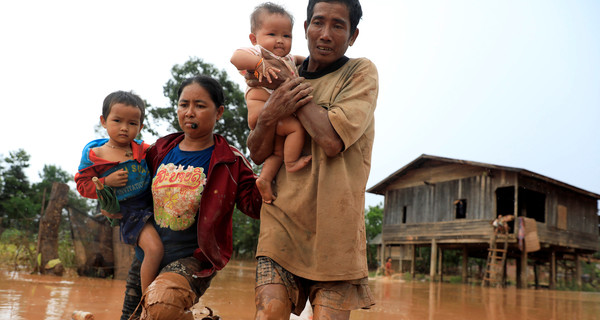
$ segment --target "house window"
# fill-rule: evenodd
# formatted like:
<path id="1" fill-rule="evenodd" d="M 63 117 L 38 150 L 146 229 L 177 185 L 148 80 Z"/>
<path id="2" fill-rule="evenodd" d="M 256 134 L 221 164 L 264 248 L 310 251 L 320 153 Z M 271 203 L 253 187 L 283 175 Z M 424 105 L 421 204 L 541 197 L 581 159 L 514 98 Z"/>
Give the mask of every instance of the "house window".
<path id="1" fill-rule="evenodd" d="M 454 201 L 455 209 L 455 218 L 458 219 L 465 219 L 466 217 L 467 207 L 467 203 L 466 199 L 459 199 Z"/>
<path id="2" fill-rule="evenodd" d="M 407 206 L 403 206 L 402 217 L 402 223 L 405 224 L 407 219 Z"/>

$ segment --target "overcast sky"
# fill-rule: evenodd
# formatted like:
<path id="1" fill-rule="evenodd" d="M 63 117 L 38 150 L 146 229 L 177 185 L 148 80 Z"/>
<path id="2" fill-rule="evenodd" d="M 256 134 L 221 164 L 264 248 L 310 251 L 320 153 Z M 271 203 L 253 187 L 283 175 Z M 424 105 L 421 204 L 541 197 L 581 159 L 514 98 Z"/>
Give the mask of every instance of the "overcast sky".
<path id="1" fill-rule="evenodd" d="M 422 154 L 482 162 L 525 169 L 600 194 L 600 144 L 599 140 L 600 97 L 600 1 L 509 1 L 448 0 L 412 1 L 362 0 L 364 17 L 359 25 L 360 33 L 355 45 L 346 52 L 349 57 L 368 57 L 378 66 L 380 84 L 371 175 L 367 187 L 374 185 Z M 116 90 L 133 90 L 156 107 L 169 104 L 162 94 L 162 86 L 169 80 L 171 67 L 195 56 L 224 70 L 244 89 L 245 85 L 228 60 L 236 48 L 249 45 L 249 14 L 260 1 L 60 1 L 1 1 L 0 6 L 0 154 L 6 157 L 9 152 L 22 148 L 31 155 L 31 167 L 27 172 L 32 182 L 40 181 L 38 175 L 44 164 L 54 164 L 71 173 L 76 173 L 84 144 L 96 137 L 94 126 L 98 123 L 102 101 L 107 94 Z M 292 54 L 308 55 L 303 30 L 307 1 L 280 0 L 296 19 Z M 382 196 L 367 195 L 367 206 L 384 201 Z M 157 138 L 145 137 L 150 144 Z"/>

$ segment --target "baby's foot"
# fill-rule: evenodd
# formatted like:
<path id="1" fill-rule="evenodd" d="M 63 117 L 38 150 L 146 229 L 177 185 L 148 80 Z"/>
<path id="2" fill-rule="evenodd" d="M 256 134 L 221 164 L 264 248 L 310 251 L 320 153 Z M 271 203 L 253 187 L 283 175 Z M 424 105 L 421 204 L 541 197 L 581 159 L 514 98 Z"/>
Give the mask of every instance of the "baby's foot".
<path id="1" fill-rule="evenodd" d="M 307 156 L 300 157 L 299 159 L 293 162 L 285 162 L 285 164 L 287 172 L 294 172 L 298 171 L 303 168 L 311 161 L 312 157 L 311 155 L 307 155 Z"/>
<path id="2" fill-rule="evenodd" d="M 258 188 L 264 203 L 271 204 L 276 198 L 272 191 L 271 182 L 260 177 L 256 180 L 256 184 Z"/>

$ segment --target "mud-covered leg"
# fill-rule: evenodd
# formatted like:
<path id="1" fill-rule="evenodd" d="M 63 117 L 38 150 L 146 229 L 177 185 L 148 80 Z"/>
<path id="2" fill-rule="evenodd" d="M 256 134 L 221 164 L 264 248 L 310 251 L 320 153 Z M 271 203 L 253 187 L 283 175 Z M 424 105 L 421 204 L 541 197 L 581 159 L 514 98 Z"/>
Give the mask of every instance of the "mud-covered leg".
<path id="1" fill-rule="evenodd" d="M 164 272 L 157 277 L 148 288 L 142 300 L 143 312 L 142 310 L 141 319 L 165 320 L 170 319 L 194 320 L 191 308 L 197 300 L 196 294 L 192 290 L 187 279 L 183 276 L 179 274 L 171 272 Z"/>
<path id="2" fill-rule="evenodd" d="M 255 320 L 289 319 L 291 312 L 292 304 L 288 296 L 288 292 L 284 285 L 278 284 L 268 284 L 259 286 L 255 290 L 256 315 Z"/>
<path id="3" fill-rule="evenodd" d="M 326 320 L 348 320 L 350 317 L 350 310 L 338 310 L 323 306 L 319 305 L 315 305 L 313 312 L 313 319 Z"/>

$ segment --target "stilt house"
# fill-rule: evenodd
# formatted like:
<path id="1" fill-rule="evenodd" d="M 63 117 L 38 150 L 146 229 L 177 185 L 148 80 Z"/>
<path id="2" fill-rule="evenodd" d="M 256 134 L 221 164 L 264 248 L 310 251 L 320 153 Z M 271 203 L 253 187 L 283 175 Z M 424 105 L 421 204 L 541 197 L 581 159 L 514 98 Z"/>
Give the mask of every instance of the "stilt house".
<path id="1" fill-rule="evenodd" d="M 382 263 L 387 256 L 392 256 L 401 269 L 409 269 L 414 276 L 415 246 L 431 246 L 430 275 L 433 279 L 441 277 L 441 256 L 444 249 L 462 250 L 462 268 L 463 282 L 469 277 L 467 263 L 469 257 L 484 257 L 495 233 L 491 223 L 498 215 L 513 215 L 516 219 L 510 223 L 511 230 L 508 237 L 508 259 L 516 259 L 517 287 L 527 286 L 527 260 L 536 265 L 547 264 L 550 271 L 549 287 L 554 287 L 556 280 L 556 263 L 565 260 L 575 261 L 575 275 L 580 275 L 579 259 L 598 251 L 600 244 L 598 210 L 599 195 L 524 169 L 426 155 L 422 155 L 366 191 L 385 196 L 380 258 Z M 519 217 L 535 219 L 539 249 L 532 253 L 519 244 Z"/>

